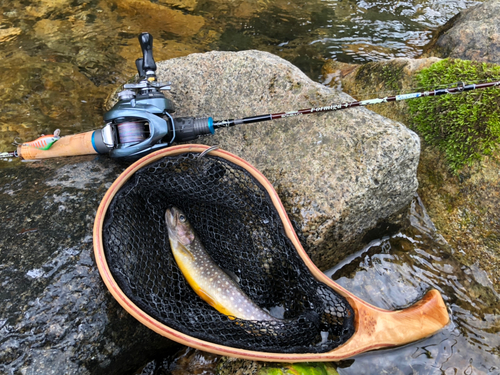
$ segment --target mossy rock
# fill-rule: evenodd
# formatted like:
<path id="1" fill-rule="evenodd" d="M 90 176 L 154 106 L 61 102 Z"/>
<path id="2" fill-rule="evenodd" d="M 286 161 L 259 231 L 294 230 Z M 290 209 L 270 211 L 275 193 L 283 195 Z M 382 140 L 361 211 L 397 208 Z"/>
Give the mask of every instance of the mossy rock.
<path id="1" fill-rule="evenodd" d="M 416 130 L 427 143 L 436 147 L 443 152 L 451 172 L 457 175 L 464 166 L 471 165 L 486 155 L 491 155 L 500 142 L 500 115 L 498 110 L 500 103 L 500 89 L 495 87 L 468 91 L 460 94 L 424 97 L 393 103 L 370 105 L 368 108 L 386 117 L 399 121 Z M 455 59 L 440 60 L 435 58 L 427 59 L 395 59 L 390 61 L 353 65 L 330 62 L 323 67 L 323 74 L 329 85 L 333 87 L 339 86 L 339 78 L 343 90 L 358 100 L 363 100 L 421 91 L 426 91 L 453 86 L 460 82 L 467 84 L 500 80 L 500 65 Z"/>
<path id="2" fill-rule="evenodd" d="M 267 363 L 227 357 L 222 357 L 217 366 L 217 374 L 222 375 L 229 374 L 233 375 L 237 374 L 244 375 L 339 375 L 333 363 L 319 363 L 314 362 L 308 363 Z"/>
<path id="3" fill-rule="evenodd" d="M 500 115 L 498 110 L 500 103 L 500 90 L 496 87 L 487 89 L 475 90 L 453 95 L 447 95 L 414 99 L 409 101 L 409 106 L 411 125 L 427 143 L 437 146 L 444 153 L 450 168 L 456 175 L 466 165 L 471 165 L 485 155 L 491 155 L 500 142 Z M 461 82 L 466 84 L 493 81 L 498 80 L 500 76 L 500 65 L 454 59 L 444 59 L 419 72 L 416 77 L 416 81 L 419 87 L 426 91 L 432 88 L 441 88 Z"/>
<path id="4" fill-rule="evenodd" d="M 500 152 L 491 150 L 491 155 L 475 154 L 481 160 L 471 159 L 472 165 L 464 165 L 460 170 L 451 168 L 446 153 L 439 148 L 444 137 L 439 136 L 422 142 L 422 148 L 417 176 L 419 183 L 418 193 L 434 223 L 448 243 L 456 250 L 455 255 L 463 264 L 484 270 L 496 291 L 500 294 L 500 213 L 498 209 L 500 202 Z M 460 80 L 468 84 L 476 82 L 498 80 L 495 76 L 499 66 L 459 60 L 450 60 L 442 62 L 436 58 L 406 60 L 401 93 L 430 90 L 444 87 L 440 82 L 452 84 Z M 473 90 L 462 94 L 413 99 L 399 102 L 369 106 L 372 111 L 416 128 L 408 107 L 427 101 L 431 105 L 439 105 L 441 99 L 448 98 L 455 107 L 455 111 L 466 111 L 469 99 L 473 98 L 473 103 L 487 114 L 497 112 L 498 88 Z M 358 100 L 363 100 L 375 97 L 373 90 L 386 90 L 385 85 L 372 79 L 363 81 L 357 73 L 361 66 L 330 62 L 323 69 L 324 78 L 330 81 L 329 85 L 337 87 L 341 85 L 343 90 Z M 438 117 L 443 109 L 442 105 L 435 110 L 439 113 L 433 119 L 431 125 L 437 128 L 453 129 L 452 123 L 458 119 L 456 115 L 444 120 Z M 478 120 L 469 126 L 479 125 L 478 138 L 485 138 L 494 148 L 499 145 L 483 134 L 492 130 L 480 131 L 488 126 L 488 119 Z M 416 87 L 420 71 L 424 70 L 437 71 L 432 78 L 436 81 L 423 83 L 427 86 Z M 371 77 L 379 79 L 382 75 L 374 72 L 375 67 L 395 63 L 388 62 L 370 63 Z M 457 75 L 457 72 L 468 72 L 470 69 L 474 74 Z M 475 70 L 461 66 L 476 66 Z M 491 106 L 485 111 L 486 104 Z M 464 99 L 466 104 L 461 109 Z M 467 121 L 472 119 L 465 117 Z"/>

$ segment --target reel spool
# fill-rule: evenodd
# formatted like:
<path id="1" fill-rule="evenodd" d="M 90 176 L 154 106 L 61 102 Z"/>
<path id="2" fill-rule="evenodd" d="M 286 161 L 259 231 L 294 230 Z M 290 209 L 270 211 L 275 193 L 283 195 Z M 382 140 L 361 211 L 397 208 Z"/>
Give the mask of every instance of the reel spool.
<path id="1" fill-rule="evenodd" d="M 118 138 L 118 142 L 122 144 L 134 144 L 139 143 L 145 140 L 149 129 L 145 129 L 149 124 L 145 121 L 129 121 L 127 122 L 123 122 L 117 125 Z"/>

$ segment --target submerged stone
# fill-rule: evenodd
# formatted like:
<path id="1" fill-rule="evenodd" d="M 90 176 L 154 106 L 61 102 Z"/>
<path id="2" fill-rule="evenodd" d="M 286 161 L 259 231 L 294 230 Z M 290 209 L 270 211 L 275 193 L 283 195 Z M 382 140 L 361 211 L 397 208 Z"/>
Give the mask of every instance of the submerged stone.
<path id="1" fill-rule="evenodd" d="M 97 87 L 90 81 L 72 64 L 46 61 L 38 57 L 32 57 L 25 53 L 19 51 L 10 59 L 1 59 L 0 64 L 0 69 L 10 72 L 2 79 L 1 85 L 0 98 L 2 102 L 2 110 L 0 114 L 0 148 L 4 151 L 14 148 L 10 145 L 13 141 L 20 142 L 34 140 L 42 134 L 52 134 L 56 128 L 62 128 L 62 135 L 68 135 L 68 129 L 75 133 L 86 131 L 94 128 L 102 122 L 102 116 L 94 109 L 99 107 L 106 97 L 108 89 L 104 87 Z"/>
<path id="2" fill-rule="evenodd" d="M 1 29 L 0 30 L 0 43 L 11 41 L 13 40 L 22 33 L 21 29 L 17 27 L 11 27 L 13 28 Z"/>

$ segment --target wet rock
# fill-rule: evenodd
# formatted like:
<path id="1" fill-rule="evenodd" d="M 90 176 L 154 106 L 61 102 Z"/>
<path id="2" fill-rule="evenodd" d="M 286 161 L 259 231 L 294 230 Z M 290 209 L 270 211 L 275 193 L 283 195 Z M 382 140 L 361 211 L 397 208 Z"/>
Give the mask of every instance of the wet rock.
<path id="1" fill-rule="evenodd" d="M 0 169 L 0 210 L 2 217 L 0 224 L 0 282 L 2 286 L 0 313 L 0 373 L 11 374 L 25 373 L 30 374 L 123 374 L 138 368 L 156 356 L 175 349 L 175 344 L 151 331 L 133 318 L 115 301 L 102 282 L 93 257 L 92 232 L 95 212 L 104 193 L 123 168 L 107 158 L 79 157 L 28 163 L 15 161 Z"/>
<path id="2" fill-rule="evenodd" d="M 466 265 L 471 266 L 475 264 L 486 273 L 486 278 L 493 284 L 496 291 L 500 291 L 500 223 L 498 208 L 500 203 L 500 159 L 497 153 L 484 158 L 473 166 L 467 166 L 457 175 L 451 173 L 443 155 L 436 148 L 423 143 L 418 170 L 419 193 L 433 221 L 446 240 L 457 252 L 456 257 Z M 416 73 L 439 59 L 435 58 L 413 60 L 409 59 L 397 59 L 385 62 L 369 63 L 362 66 L 329 62 L 324 67 L 324 79 L 336 88 L 340 84 L 345 91 L 360 100 L 366 99 L 373 94 L 374 88 L 382 93 L 409 92 L 412 87 L 414 77 Z M 411 120 L 406 100 L 398 103 L 390 103 L 371 106 L 371 109 L 385 116 L 409 125 Z"/>
<path id="3" fill-rule="evenodd" d="M 218 363 L 222 360 L 220 356 L 188 347 L 184 347 L 180 350 L 169 357 L 154 360 L 148 363 L 134 374 L 139 375 L 200 375 L 221 374 L 217 371 Z"/>
<path id="4" fill-rule="evenodd" d="M 362 108 L 329 113 L 307 115 L 221 130 L 214 136 L 198 140 L 206 144 L 215 144 L 249 161 L 265 174 L 277 190 L 308 252 L 319 267 L 326 268 L 361 246 L 362 239 L 369 241 L 374 229 L 384 230 L 401 222 L 404 215 L 398 215 L 406 206 L 417 187 L 415 174 L 419 153 L 419 140 L 415 134 L 400 124 Z M 177 107 L 176 116 L 212 116 L 216 119 L 235 118 L 324 106 L 353 100 L 349 96 L 313 82 L 291 64 L 269 53 L 254 51 L 234 52 L 216 52 L 192 55 L 158 63 L 158 79 L 172 81 L 171 98 Z"/>
<path id="5" fill-rule="evenodd" d="M 13 40 L 22 33 L 21 29 L 16 27 L 12 27 L 14 28 L 0 29 L 0 43 L 8 42 Z"/>
<path id="6" fill-rule="evenodd" d="M 463 168 L 459 175 L 451 174 L 447 166 L 443 161 L 444 155 L 430 146 L 424 145 L 420 164 L 418 169 L 419 191 L 432 219 L 444 237 L 457 251 L 455 255 L 460 261 L 469 266 L 475 266 L 486 273 L 486 279 L 493 285 L 496 292 L 500 294 L 500 214 L 498 209 L 500 201 L 500 156 L 496 154 L 485 158 L 474 165 Z"/>
<path id="7" fill-rule="evenodd" d="M 491 0 L 462 11 L 437 30 L 432 40 L 424 49 L 425 56 L 435 56 L 444 58 L 448 57 L 485 62 L 500 63 L 500 27 L 499 22 L 500 2 L 495 0 Z"/>
<path id="8" fill-rule="evenodd" d="M 220 356 L 187 347 L 185 347 L 172 357 L 152 361 L 137 372 L 137 375 L 207 375 L 215 374 L 220 375 L 290 375 L 294 374 L 313 375 L 338 375 L 334 364 L 328 363 L 267 363 L 235 358 Z"/>
<path id="9" fill-rule="evenodd" d="M 59 20 L 43 19 L 34 24 L 33 30 L 36 39 L 43 43 L 53 51 L 62 54 L 68 53 L 68 39 L 70 39 L 72 35 L 71 30 L 71 23 L 66 20 Z"/>
<path id="10" fill-rule="evenodd" d="M 158 3 L 160 4 L 179 9 L 184 9 L 190 11 L 194 11 L 198 4 L 198 0 L 159 0 Z"/>
<path id="11" fill-rule="evenodd" d="M 259 374 L 262 367 L 262 363 L 254 361 L 242 359 L 227 357 L 221 357 L 218 368 L 218 373 L 221 375 L 229 375 L 233 374 L 238 375 L 248 375 Z"/>

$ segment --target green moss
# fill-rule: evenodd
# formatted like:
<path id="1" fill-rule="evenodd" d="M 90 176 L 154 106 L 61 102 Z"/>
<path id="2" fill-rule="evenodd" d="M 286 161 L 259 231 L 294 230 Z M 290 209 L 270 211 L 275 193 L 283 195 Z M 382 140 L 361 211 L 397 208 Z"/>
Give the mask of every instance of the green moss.
<path id="1" fill-rule="evenodd" d="M 331 363 L 295 363 L 297 364 L 279 365 L 271 365 L 264 367 L 260 369 L 259 375 L 339 375 L 335 368 Z"/>
<path id="2" fill-rule="evenodd" d="M 408 102 L 411 118 L 412 126 L 423 138 L 428 143 L 436 146 L 445 153 L 450 169 L 456 174 L 466 165 L 471 165 L 485 155 L 491 154 L 493 150 L 497 149 L 500 142 L 500 115 L 498 110 L 500 102 L 500 88 L 495 88 L 475 90 L 457 94 L 413 99 Z M 446 59 L 438 62 L 418 73 L 416 78 L 419 85 L 427 90 L 437 88 L 442 88 L 460 81 L 466 84 L 494 81 L 500 78 L 500 66 L 496 65 L 462 60 Z"/>

